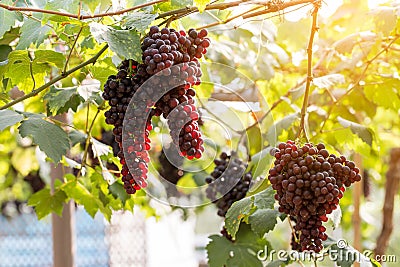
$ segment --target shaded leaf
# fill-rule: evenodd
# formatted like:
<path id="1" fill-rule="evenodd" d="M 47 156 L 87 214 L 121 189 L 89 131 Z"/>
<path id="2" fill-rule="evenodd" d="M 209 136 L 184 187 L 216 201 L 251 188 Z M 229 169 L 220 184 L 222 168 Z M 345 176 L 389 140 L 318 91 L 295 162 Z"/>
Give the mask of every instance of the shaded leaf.
<path id="1" fill-rule="evenodd" d="M 349 127 L 353 133 L 358 135 L 364 142 L 371 146 L 372 146 L 373 137 L 373 133 L 372 129 L 369 128 L 360 124 L 347 120 L 339 116 L 337 119 L 340 124 L 344 127 L 348 128 Z"/>
<path id="2" fill-rule="evenodd" d="M 251 213 L 253 206 L 253 197 L 247 197 L 235 202 L 234 202 L 227 212 L 225 222 L 225 226 L 229 234 L 234 238 L 236 234 L 239 229 L 240 224 L 243 218 L 248 217 Z"/>
<path id="3" fill-rule="evenodd" d="M 266 172 L 269 168 L 274 159 L 274 157 L 270 155 L 271 147 L 267 147 L 251 157 L 251 161 L 249 163 L 249 170 L 251 167 L 252 171 L 253 177 L 258 177 Z"/>
<path id="4" fill-rule="evenodd" d="M 231 242 L 224 237 L 216 235 L 209 237 L 211 240 L 206 248 L 209 260 L 208 262 L 210 267 L 222 267 L 226 266 L 245 267 L 261 267 L 263 266 L 261 262 L 257 257 L 258 252 L 269 246 L 268 241 L 258 238 L 256 234 L 253 233 L 248 224 L 241 224 L 235 242 Z"/>
<path id="5" fill-rule="evenodd" d="M 272 230 L 273 230 L 275 226 L 277 223 L 277 218 L 280 214 L 279 212 L 273 209 L 257 209 L 249 218 L 249 222 L 251 226 L 252 231 L 259 235 L 261 237 L 263 237 L 265 233 L 267 233 Z"/>
<path id="6" fill-rule="evenodd" d="M 14 25 L 17 20 L 20 21 L 22 18 L 22 14 L 20 14 L 16 12 L 9 11 L 3 8 L 0 8 L 0 37 L 1 37 Z M 3 4 L 11 5 L 15 4 L 13 2 L 9 0 L 4 0 L 6 1 L 2 1 Z"/>
<path id="7" fill-rule="evenodd" d="M 70 138 L 71 146 L 72 147 L 79 143 L 87 141 L 86 140 L 86 134 L 83 133 L 79 131 L 75 130 L 71 130 L 68 134 L 69 140 Z"/>
<path id="8" fill-rule="evenodd" d="M 141 61 L 141 57 L 142 55 L 141 50 L 140 37 L 138 33 L 134 30 L 117 30 L 108 26 L 103 25 L 98 23 L 90 23 L 90 30 L 93 36 L 99 44 L 100 43 L 107 42 L 111 50 L 121 57 L 128 59 L 133 59 L 137 61 Z"/>
<path id="9" fill-rule="evenodd" d="M 133 12 L 133 13 L 126 15 L 123 19 L 122 27 L 123 26 L 124 26 L 129 29 L 135 29 L 140 32 L 144 33 L 150 24 L 156 19 L 158 15 L 156 14 L 147 13 L 143 12 Z"/>
<path id="10" fill-rule="evenodd" d="M 34 143 L 38 145 L 41 150 L 50 158 L 56 163 L 60 161 L 61 159 L 66 153 L 69 148 L 69 141 L 68 136 L 64 130 L 60 127 L 52 123 L 46 121 L 42 119 L 32 118 L 27 120 L 23 121 L 18 129 L 22 137 L 31 136 Z"/>
<path id="11" fill-rule="evenodd" d="M 265 190 L 258 193 L 253 196 L 254 198 L 254 205 L 259 209 L 272 209 L 274 205 L 275 201 L 274 194 L 275 196 L 275 191 L 273 190 L 271 186 L 266 189 Z"/>
<path id="12" fill-rule="evenodd" d="M 85 187 L 78 182 L 76 181 L 72 181 L 67 183 L 63 186 L 63 190 L 64 190 L 68 197 L 74 199 L 77 204 L 83 205 L 83 206 L 90 216 L 94 217 L 97 212 L 99 209 L 98 203 L 99 199 L 95 198 Z"/>
<path id="13" fill-rule="evenodd" d="M 21 33 L 19 41 L 17 47 L 16 45 L 16 49 L 21 50 L 23 50 L 27 48 L 33 43 L 36 47 L 39 45 L 44 41 L 51 29 L 50 27 L 46 25 L 42 25 L 40 21 L 38 21 L 31 19 L 25 19 L 24 22 L 23 26 L 21 28 Z"/>
<path id="14" fill-rule="evenodd" d="M 20 122 L 24 119 L 24 116 L 14 111 L 10 110 L 0 110 L 0 131 L 2 131 L 8 127 Z"/>
<path id="15" fill-rule="evenodd" d="M 51 114 L 54 115 L 61 114 L 66 112 L 70 109 L 76 112 L 77 109 L 80 104 L 85 101 L 83 97 L 81 97 L 77 91 L 77 87 L 65 88 L 56 88 L 55 86 L 51 86 L 49 92 L 43 97 L 47 102 L 47 106 Z"/>

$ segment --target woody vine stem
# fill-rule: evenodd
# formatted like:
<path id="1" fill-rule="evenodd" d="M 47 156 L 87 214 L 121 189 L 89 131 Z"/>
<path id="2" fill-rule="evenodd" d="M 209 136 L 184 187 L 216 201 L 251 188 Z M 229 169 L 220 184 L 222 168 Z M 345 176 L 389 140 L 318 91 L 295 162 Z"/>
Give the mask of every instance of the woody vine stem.
<path id="1" fill-rule="evenodd" d="M 308 60 L 307 75 L 306 84 L 303 102 L 301 112 L 301 116 L 300 127 L 298 133 L 297 138 L 300 138 L 304 133 L 304 136 L 308 143 L 309 139 L 305 127 L 305 119 L 307 112 L 309 97 L 311 84 L 313 79 L 312 66 L 312 62 L 313 48 L 312 50 L 315 35 L 319 28 L 317 24 L 318 14 L 319 9 L 321 6 L 321 0 L 319 0 L 314 2 L 314 9 L 312 13 L 312 24 L 310 36 L 307 49 Z"/>

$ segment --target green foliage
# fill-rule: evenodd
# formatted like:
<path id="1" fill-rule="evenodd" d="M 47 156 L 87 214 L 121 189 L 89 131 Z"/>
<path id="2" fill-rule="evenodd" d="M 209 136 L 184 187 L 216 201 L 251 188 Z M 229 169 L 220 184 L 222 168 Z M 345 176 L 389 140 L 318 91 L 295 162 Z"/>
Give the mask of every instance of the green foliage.
<path id="1" fill-rule="evenodd" d="M 66 202 L 67 198 L 66 194 L 60 190 L 56 190 L 53 195 L 48 188 L 46 188 L 39 191 L 30 197 L 28 204 L 35 207 L 35 211 L 38 219 L 41 219 L 53 212 L 54 212 L 60 216 L 62 215 L 63 205 Z"/>
<path id="2" fill-rule="evenodd" d="M 37 50 L 32 54 L 27 51 L 13 51 L 8 56 L 8 62 L 3 71 L 0 70 L 0 77 L 4 75 L 4 78 L 9 78 L 12 85 L 17 85 L 20 90 L 27 92 L 38 87 L 38 85 L 44 84 L 45 80 L 45 76 L 51 72 L 53 66 L 58 68 L 62 68 L 65 61 L 65 58 L 63 54 L 50 50 Z"/>
<path id="3" fill-rule="evenodd" d="M 252 196 L 247 197 L 241 200 L 236 202 L 231 206 L 226 215 L 225 226 L 229 234 L 230 234 L 234 239 L 239 229 L 239 227 L 242 221 L 250 224 L 252 229 L 256 233 L 261 237 L 267 232 L 273 229 L 277 222 L 276 219 L 280 213 L 275 211 L 273 208 L 275 201 L 274 196 L 275 192 L 270 186 L 268 188 Z M 261 225 L 263 221 L 267 222 L 263 225 Z"/>
<path id="4" fill-rule="evenodd" d="M 141 61 L 140 36 L 135 30 L 119 30 L 97 23 L 90 23 L 90 29 L 93 36 L 99 44 L 105 42 L 110 46 L 110 49 L 122 58 L 133 59 L 139 62 Z"/>
<path id="5" fill-rule="evenodd" d="M 24 116 L 14 111 L 10 110 L 0 110 L 0 131 L 2 131 L 6 128 L 15 124 L 23 120 L 24 118 Z"/>
<path id="6" fill-rule="evenodd" d="M 258 252 L 268 246 L 268 242 L 264 239 L 260 238 L 252 232 L 247 224 L 241 224 L 237 236 L 237 241 L 232 242 L 221 236 L 217 235 L 210 236 L 211 242 L 206 246 L 210 267 L 217 267 L 230 266 L 245 267 L 250 266 L 259 267 L 263 266 L 261 262 L 257 257 Z"/>
<path id="7" fill-rule="evenodd" d="M 66 112 L 70 109 L 76 112 L 78 107 L 81 103 L 86 100 L 81 96 L 79 94 L 77 90 L 78 87 L 66 88 L 57 88 L 52 86 L 49 92 L 45 95 L 43 99 L 48 101 L 47 104 L 48 109 L 51 115 L 56 115 L 61 114 Z"/>
<path id="8" fill-rule="evenodd" d="M 23 121 L 19 127 L 19 133 L 24 137 L 28 136 L 32 137 L 34 143 L 38 145 L 41 150 L 50 158 L 57 164 L 61 159 L 67 152 L 70 146 L 68 136 L 64 130 L 60 127 L 54 124 L 44 120 L 40 118 L 30 118 Z"/>

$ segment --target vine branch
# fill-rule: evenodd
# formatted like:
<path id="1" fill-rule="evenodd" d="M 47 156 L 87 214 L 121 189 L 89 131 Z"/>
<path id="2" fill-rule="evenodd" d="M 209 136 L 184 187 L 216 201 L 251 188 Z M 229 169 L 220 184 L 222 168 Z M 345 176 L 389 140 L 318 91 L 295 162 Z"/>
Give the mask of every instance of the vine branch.
<path id="1" fill-rule="evenodd" d="M 0 110 L 3 110 L 13 106 L 14 105 L 25 100 L 34 96 L 35 96 L 60 80 L 64 79 L 65 78 L 74 72 L 88 65 L 93 63 L 94 64 L 97 60 L 105 51 L 108 47 L 108 45 L 105 45 L 97 54 L 88 60 L 67 71 L 56 77 L 51 80 L 38 88 L 29 93 L 10 102 L 1 107 L 0 106 Z"/>
<path id="2" fill-rule="evenodd" d="M 63 73 L 65 73 L 67 69 L 68 64 L 71 57 L 72 53 L 74 49 L 78 39 L 83 29 L 83 26 L 82 26 L 77 34 L 77 35 L 70 49 L 70 51 L 66 60 L 62 74 Z"/>
<path id="3" fill-rule="evenodd" d="M 318 30 L 317 20 L 318 18 L 318 13 L 319 9 L 321 6 L 321 0 L 317 0 L 319 1 L 314 2 L 314 9 L 312 15 L 312 24 L 310 36 L 307 49 L 308 60 L 307 73 L 307 77 L 305 90 L 303 102 L 301 111 L 301 115 L 300 128 L 297 137 L 299 138 L 303 131 L 308 143 L 308 139 L 307 134 L 305 128 L 305 118 L 307 111 L 310 90 L 312 79 L 313 81 L 312 64 L 312 58 L 313 50 L 312 50 L 315 34 Z"/>
<path id="4" fill-rule="evenodd" d="M 37 8 L 12 6 L 0 3 L 0 7 L 4 9 L 6 9 L 10 11 L 15 11 L 24 12 L 22 11 L 33 12 L 44 13 L 48 14 L 57 15 L 73 18 L 75 18 L 81 20 L 96 18 L 110 16 L 121 15 L 125 13 L 139 9 L 159 3 L 169 1 L 167 0 L 156 0 L 154 1 L 148 2 L 143 4 L 137 5 L 133 7 L 113 12 L 101 13 L 97 14 L 89 15 L 74 14 L 66 12 L 62 12 Z"/>

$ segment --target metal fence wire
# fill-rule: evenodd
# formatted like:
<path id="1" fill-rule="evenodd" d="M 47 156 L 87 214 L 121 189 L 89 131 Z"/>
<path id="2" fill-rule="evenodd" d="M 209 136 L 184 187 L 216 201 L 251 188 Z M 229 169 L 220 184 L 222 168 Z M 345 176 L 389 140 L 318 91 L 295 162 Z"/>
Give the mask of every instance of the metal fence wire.
<path id="1" fill-rule="evenodd" d="M 128 212 L 124 213 L 117 212 L 113 215 L 111 223 L 106 222 L 102 215 L 96 215 L 94 219 L 89 216 L 83 209 L 77 208 L 75 215 L 75 245 L 76 249 L 75 258 L 76 267 L 101 267 L 105 266 L 132 267 L 146 267 L 145 218 L 138 213 L 134 215 Z M 36 215 L 32 213 L 21 213 L 10 218 L 0 215 L 0 267 L 40 267 L 53 266 L 52 239 L 52 229 L 50 216 L 38 222 Z"/>

